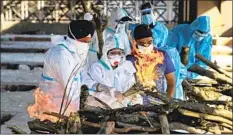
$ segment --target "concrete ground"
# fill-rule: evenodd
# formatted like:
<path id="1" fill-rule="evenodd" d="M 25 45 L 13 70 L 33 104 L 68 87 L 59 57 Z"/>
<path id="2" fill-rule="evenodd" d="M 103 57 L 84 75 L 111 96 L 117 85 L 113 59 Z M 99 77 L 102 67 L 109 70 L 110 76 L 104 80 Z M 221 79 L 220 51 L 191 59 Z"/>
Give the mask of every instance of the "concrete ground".
<path id="1" fill-rule="evenodd" d="M 28 115 L 27 110 L 28 105 L 32 104 L 34 103 L 34 99 L 33 94 L 34 90 L 21 92 L 20 91 L 12 92 L 1 90 L 1 114 L 4 113 L 15 115 L 10 120 L 4 123 L 4 125 L 1 125 L 1 134 L 12 134 L 11 130 L 7 128 L 7 126 L 12 125 L 14 125 L 18 127 L 24 131 L 29 132 L 30 132 L 29 127 L 28 129 L 27 123 L 30 119 L 31 120 Z"/>

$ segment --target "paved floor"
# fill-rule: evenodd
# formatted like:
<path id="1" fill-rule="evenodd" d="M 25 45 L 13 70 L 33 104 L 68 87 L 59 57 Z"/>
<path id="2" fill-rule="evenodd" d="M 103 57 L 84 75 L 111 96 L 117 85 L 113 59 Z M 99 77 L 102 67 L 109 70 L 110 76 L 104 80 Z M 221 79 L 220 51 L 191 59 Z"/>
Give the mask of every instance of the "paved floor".
<path id="1" fill-rule="evenodd" d="M 29 127 L 28 129 L 27 123 L 30 119 L 29 117 L 26 109 L 28 106 L 29 105 L 34 103 L 34 99 L 33 94 L 34 90 L 23 92 L 16 92 L 2 91 L 1 89 L 1 112 L 13 114 L 14 116 L 14 117 L 2 125 L 1 126 L 1 134 L 11 134 L 12 132 L 6 127 L 9 125 L 15 125 L 21 129 L 27 132 L 30 132 Z"/>

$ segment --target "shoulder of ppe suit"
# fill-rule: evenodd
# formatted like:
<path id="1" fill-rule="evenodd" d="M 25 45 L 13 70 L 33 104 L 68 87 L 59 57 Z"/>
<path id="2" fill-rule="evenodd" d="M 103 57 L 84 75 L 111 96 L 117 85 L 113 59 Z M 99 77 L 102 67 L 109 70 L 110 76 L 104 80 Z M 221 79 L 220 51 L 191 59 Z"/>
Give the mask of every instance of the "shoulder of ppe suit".
<path id="1" fill-rule="evenodd" d="M 165 24 L 158 22 L 156 22 L 156 24 L 154 28 L 152 29 L 158 29 L 163 31 L 164 32 L 168 33 L 168 30 Z"/>
<path id="2" fill-rule="evenodd" d="M 63 61 L 68 61 L 68 59 L 69 53 L 68 53 L 64 50 L 62 50 L 64 49 L 57 46 L 56 46 L 52 48 L 50 48 L 52 49 L 48 51 L 45 56 L 48 61 L 50 61 L 50 63 L 54 63 L 53 64 L 62 62 Z"/>

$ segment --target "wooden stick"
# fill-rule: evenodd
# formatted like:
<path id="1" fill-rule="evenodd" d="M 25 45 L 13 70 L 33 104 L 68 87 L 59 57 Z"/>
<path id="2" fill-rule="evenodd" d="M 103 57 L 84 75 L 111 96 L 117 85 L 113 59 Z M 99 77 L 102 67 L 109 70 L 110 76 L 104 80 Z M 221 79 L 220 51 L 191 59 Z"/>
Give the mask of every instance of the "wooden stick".
<path id="1" fill-rule="evenodd" d="M 202 55 L 198 54 L 197 54 L 194 56 L 206 64 L 213 69 L 222 74 L 225 74 L 226 76 L 231 78 L 232 80 L 232 74 L 226 71 L 217 65 L 203 57 Z"/>
<path id="2" fill-rule="evenodd" d="M 205 69 L 200 66 L 195 64 L 196 65 L 191 66 L 188 70 L 189 71 L 196 73 L 203 76 L 206 76 L 217 81 L 217 82 L 221 84 L 224 83 L 230 84 L 232 87 L 232 79 L 231 79 L 227 77 L 223 74 L 221 74 L 208 70 Z"/>
<path id="3" fill-rule="evenodd" d="M 159 116 L 159 117 L 161 128 L 163 134 L 170 134 L 170 132 L 168 122 L 167 116 L 164 114 L 160 115 Z"/>
<path id="4" fill-rule="evenodd" d="M 178 108 L 178 110 L 181 114 L 192 117 L 201 118 L 208 120 L 214 121 L 228 123 L 226 124 L 232 125 L 232 121 L 229 120 L 220 116 L 216 116 L 202 113 L 199 113 L 191 111 L 184 109 Z"/>

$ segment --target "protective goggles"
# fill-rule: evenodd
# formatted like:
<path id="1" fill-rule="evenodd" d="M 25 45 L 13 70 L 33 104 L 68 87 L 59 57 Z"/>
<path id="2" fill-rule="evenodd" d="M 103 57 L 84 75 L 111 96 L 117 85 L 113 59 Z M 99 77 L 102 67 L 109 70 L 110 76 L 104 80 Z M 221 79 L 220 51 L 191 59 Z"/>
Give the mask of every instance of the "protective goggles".
<path id="1" fill-rule="evenodd" d="M 109 58 L 110 57 L 118 55 L 120 56 L 124 56 L 125 54 L 126 53 L 122 50 L 110 50 L 108 53 Z"/>

